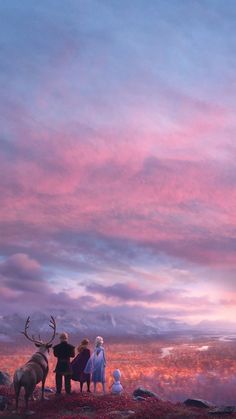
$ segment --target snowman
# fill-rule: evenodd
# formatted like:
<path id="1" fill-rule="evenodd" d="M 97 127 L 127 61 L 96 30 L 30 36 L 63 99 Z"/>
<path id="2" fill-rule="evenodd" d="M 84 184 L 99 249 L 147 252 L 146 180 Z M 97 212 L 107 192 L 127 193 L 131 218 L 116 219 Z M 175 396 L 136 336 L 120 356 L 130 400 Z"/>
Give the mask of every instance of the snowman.
<path id="1" fill-rule="evenodd" d="M 114 394 L 119 394 L 123 391 L 123 387 L 120 382 L 121 373 L 119 369 L 117 369 L 113 372 L 114 382 L 111 387 L 111 392 Z"/>

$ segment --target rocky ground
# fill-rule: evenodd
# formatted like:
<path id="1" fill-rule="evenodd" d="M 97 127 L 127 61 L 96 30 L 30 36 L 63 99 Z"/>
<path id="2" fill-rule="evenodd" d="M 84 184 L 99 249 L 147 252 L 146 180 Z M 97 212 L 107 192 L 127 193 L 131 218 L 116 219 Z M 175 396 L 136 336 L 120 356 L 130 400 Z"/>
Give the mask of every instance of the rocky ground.
<path id="1" fill-rule="evenodd" d="M 39 394 L 35 401 L 30 402 L 30 407 L 34 412 L 31 418 L 38 419 L 70 419 L 74 418 L 89 419 L 114 419 L 131 418 L 135 419 L 178 418 L 208 418 L 212 417 L 223 418 L 227 413 L 226 409 L 224 413 L 214 413 L 212 407 L 193 407 L 190 400 L 190 406 L 180 403 L 174 404 L 159 400 L 158 397 L 150 396 L 144 394 L 135 400 L 134 395 L 125 393 L 119 396 L 110 394 L 99 394 L 95 395 L 87 393 L 74 393 L 70 395 L 62 394 L 60 397 L 50 392 L 46 395 L 48 399 L 42 402 L 39 399 Z M 1 406 L 1 399 L 4 410 L 0 411 L 0 418 L 13 419 L 24 419 L 29 417 L 24 413 L 23 402 L 23 396 L 20 401 L 20 408 L 18 414 L 12 413 L 14 409 L 14 393 L 12 389 L 6 386 L 0 386 L 0 408 Z M 236 413 L 231 413 L 230 418 L 236 418 Z M 4 399 L 6 403 L 4 407 Z"/>

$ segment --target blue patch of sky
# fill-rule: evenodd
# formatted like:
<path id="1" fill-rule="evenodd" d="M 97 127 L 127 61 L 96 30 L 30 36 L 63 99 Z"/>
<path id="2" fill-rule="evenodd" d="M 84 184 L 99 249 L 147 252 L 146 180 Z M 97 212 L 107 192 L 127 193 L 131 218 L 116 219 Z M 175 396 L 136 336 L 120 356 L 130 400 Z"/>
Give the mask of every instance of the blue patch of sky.
<path id="1" fill-rule="evenodd" d="M 51 121 L 54 125 L 59 119 L 67 120 L 72 119 L 99 125 L 129 123 L 126 119 L 127 109 L 132 109 L 136 98 L 140 105 L 157 108 L 165 96 L 165 88 L 170 92 L 166 105 L 173 118 L 181 112 L 175 97 L 171 98 L 172 90 L 200 100 L 212 101 L 217 104 L 227 103 L 234 106 L 235 102 L 232 89 L 225 94 L 225 85 L 234 85 L 236 58 L 236 43 L 235 28 L 236 6 L 234 1 L 213 0 L 203 1 L 172 0 L 171 2 L 155 1 L 66 1 L 34 2 L 27 0 L 0 2 L 1 16 L 1 47 L 2 53 L 0 82 L 3 88 L 3 97 L 22 103 L 37 118 Z M 47 79 L 52 82 L 52 88 L 45 94 L 50 106 L 44 111 L 35 100 Z M 61 95 L 60 86 L 64 83 L 66 92 L 74 98 L 72 105 Z M 66 57 L 66 50 L 71 48 L 71 53 Z M 100 106 L 101 110 L 100 114 L 94 111 Z"/>

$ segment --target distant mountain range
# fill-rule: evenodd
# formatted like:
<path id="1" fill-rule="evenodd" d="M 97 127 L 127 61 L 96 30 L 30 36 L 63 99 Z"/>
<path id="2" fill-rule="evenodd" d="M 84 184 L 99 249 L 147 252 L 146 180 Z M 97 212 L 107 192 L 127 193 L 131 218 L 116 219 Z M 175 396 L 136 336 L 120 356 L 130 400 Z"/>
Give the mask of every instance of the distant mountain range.
<path id="1" fill-rule="evenodd" d="M 135 318 L 131 320 L 121 315 L 117 317 L 110 313 L 96 313 L 96 316 L 92 313 L 83 314 L 79 319 L 63 313 L 56 316 L 57 329 L 58 333 L 65 331 L 71 334 L 82 334 L 84 335 L 99 334 L 106 336 L 136 336 L 153 336 L 168 332 L 187 330 L 189 327 L 186 323 L 181 323 L 172 319 L 155 317 L 157 318 Z M 25 329 L 24 328 L 26 317 L 15 313 L 15 314 L 0 317 L 0 335 L 15 336 Z M 32 314 L 31 318 L 30 331 L 29 333 L 37 335 L 38 334 L 48 333 L 50 330 L 48 326 L 49 318 L 46 314 L 38 312 Z"/>
<path id="2" fill-rule="evenodd" d="M 86 336 L 97 335 L 109 336 L 152 337 L 165 334 L 196 332 L 213 333 L 221 333 L 232 332 L 235 325 L 216 322 L 204 321 L 195 326 L 191 326 L 186 323 L 177 321 L 170 318 L 157 317 L 135 318 L 131 320 L 124 316 L 120 315 L 115 317 L 112 313 L 96 313 L 96 318 L 93 312 L 82 314 L 80 318 L 74 317 L 68 314 L 61 312 L 56 315 L 57 331 L 59 334 L 63 331 L 73 334 Z M 15 314 L 0 317 L 0 341 L 6 341 L 8 337 L 15 337 L 20 336 L 20 332 L 24 330 L 26 316 Z M 49 316 L 40 312 L 34 312 L 31 317 L 31 321 L 29 331 L 30 334 L 36 334 L 47 335 L 50 331 L 48 326 L 49 320 Z"/>

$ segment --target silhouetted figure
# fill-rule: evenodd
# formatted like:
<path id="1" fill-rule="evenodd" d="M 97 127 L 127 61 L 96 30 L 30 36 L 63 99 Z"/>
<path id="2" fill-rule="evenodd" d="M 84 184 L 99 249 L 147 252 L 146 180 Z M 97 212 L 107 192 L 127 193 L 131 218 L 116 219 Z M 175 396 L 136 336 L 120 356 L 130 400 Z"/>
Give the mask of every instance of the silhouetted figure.
<path id="1" fill-rule="evenodd" d="M 90 357 L 90 351 L 88 348 L 89 340 L 87 339 L 83 339 L 80 344 L 78 348 L 78 354 L 71 363 L 72 371 L 72 375 L 71 379 L 75 381 L 79 381 L 80 383 L 80 390 L 82 393 L 83 387 L 83 383 L 86 382 L 87 384 L 87 392 L 90 392 L 90 373 L 85 374 L 84 370 L 88 361 Z"/>
<path id="2" fill-rule="evenodd" d="M 68 334 L 63 332 L 60 336 L 60 344 L 53 346 L 54 356 L 58 358 L 57 364 L 55 369 L 56 375 L 56 384 L 57 394 L 60 394 L 62 389 L 62 378 L 64 375 L 65 390 L 67 394 L 71 394 L 71 379 L 72 371 L 70 362 L 70 358 L 75 356 L 75 347 L 68 343 Z"/>

